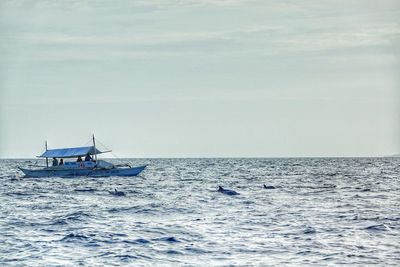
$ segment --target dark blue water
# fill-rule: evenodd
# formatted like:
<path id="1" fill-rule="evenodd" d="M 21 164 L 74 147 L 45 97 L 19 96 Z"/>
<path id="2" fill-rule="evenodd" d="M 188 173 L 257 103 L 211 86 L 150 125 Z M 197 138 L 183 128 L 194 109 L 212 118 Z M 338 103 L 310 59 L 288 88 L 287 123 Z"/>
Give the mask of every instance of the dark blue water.
<path id="1" fill-rule="evenodd" d="M 61 266 L 180 265 L 236 265 L 287 266 L 314 265 L 318 266 L 347 264 L 359 266 L 374 264 L 385 266 L 400 266 L 400 159 L 383 158 L 347 159 L 173 159 L 129 160 L 132 165 L 146 163 L 151 164 L 139 177 L 123 178 L 23 178 L 17 167 L 32 164 L 29 160 L 0 160 L 0 266 Z M 232 196 L 217 192 L 218 184 L 236 191 L 241 194 Z M 109 194 L 115 188 L 127 195 L 120 197 Z M 275 186 L 277 189 L 264 189 L 263 184 Z"/>

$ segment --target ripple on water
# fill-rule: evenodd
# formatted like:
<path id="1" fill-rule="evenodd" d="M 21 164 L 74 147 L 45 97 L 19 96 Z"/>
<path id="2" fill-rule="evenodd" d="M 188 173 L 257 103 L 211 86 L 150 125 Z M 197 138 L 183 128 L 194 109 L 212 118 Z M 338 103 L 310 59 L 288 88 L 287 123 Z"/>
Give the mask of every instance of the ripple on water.
<path id="1" fill-rule="evenodd" d="M 375 232 L 390 231 L 390 229 L 387 225 L 383 224 L 378 224 L 374 225 L 371 225 L 364 228 L 363 229 L 368 231 Z"/>
<path id="2" fill-rule="evenodd" d="M 153 241 L 161 241 L 171 243 L 176 243 L 181 242 L 174 237 L 162 237 L 160 238 L 153 239 Z"/>
<path id="3" fill-rule="evenodd" d="M 71 233 L 63 237 L 60 241 L 69 242 L 73 242 L 77 240 L 84 241 L 84 240 L 88 240 L 89 238 L 88 236 L 81 234 L 73 233 Z"/>

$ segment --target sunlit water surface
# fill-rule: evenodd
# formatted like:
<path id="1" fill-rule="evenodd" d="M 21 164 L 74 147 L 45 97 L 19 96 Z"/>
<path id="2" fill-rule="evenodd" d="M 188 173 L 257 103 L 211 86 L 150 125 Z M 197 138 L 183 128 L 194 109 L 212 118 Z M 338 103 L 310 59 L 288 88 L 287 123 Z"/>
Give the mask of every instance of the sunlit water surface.
<path id="1" fill-rule="evenodd" d="M 130 265 L 134 266 L 171 265 L 224 265 L 296 266 L 303 265 L 313 265 L 317 266 L 349 264 L 359 266 L 370 264 L 400 266 L 400 192 L 399 187 L 400 159 L 386 158 L 334 159 L 313 158 L 307 159 L 136 159 L 128 160 L 132 165 L 149 164 L 148 168 L 138 177 L 80 178 L 23 178 L 17 167 L 32 164 L 32 160 L 0 160 L 0 266 L 109 266 Z M 231 196 L 216 192 L 219 185 L 237 191 L 241 195 Z M 125 192 L 126 196 L 120 197 L 109 194 L 115 189 Z M 263 184 L 275 186 L 277 189 L 264 189 Z"/>

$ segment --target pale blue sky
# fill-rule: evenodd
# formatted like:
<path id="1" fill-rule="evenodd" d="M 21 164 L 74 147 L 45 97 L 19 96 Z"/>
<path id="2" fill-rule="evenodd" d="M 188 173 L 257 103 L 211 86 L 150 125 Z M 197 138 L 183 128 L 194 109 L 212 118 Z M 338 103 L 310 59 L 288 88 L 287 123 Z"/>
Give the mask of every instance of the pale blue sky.
<path id="1" fill-rule="evenodd" d="M 314 1 L 168 0 L 144 1 L 3 1 L 0 6 L 0 157 L 32 157 L 42 152 L 44 140 L 48 140 L 50 147 L 85 145 L 93 131 L 100 140 L 122 157 L 190 157 L 253 156 L 257 157 L 294 156 L 378 156 L 400 152 L 400 1 L 372 1 L 362 0 Z"/>

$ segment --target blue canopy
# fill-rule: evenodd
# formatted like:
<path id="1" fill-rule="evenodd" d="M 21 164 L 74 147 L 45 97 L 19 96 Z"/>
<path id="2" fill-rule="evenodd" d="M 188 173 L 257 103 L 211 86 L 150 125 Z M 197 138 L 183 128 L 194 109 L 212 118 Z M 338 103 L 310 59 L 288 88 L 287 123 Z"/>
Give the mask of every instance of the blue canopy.
<path id="1" fill-rule="evenodd" d="M 47 158 L 54 158 L 52 157 L 59 158 L 72 158 L 80 156 L 84 156 L 88 154 L 93 155 L 94 155 L 96 150 L 96 154 L 100 154 L 105 152 L 100 151 L 93 146 L 90 146 L 86 147 L 82 147 L 68 148 L 54 149 L 50 149 L 46 151 L 41 155 L 38 157 Z"/>

